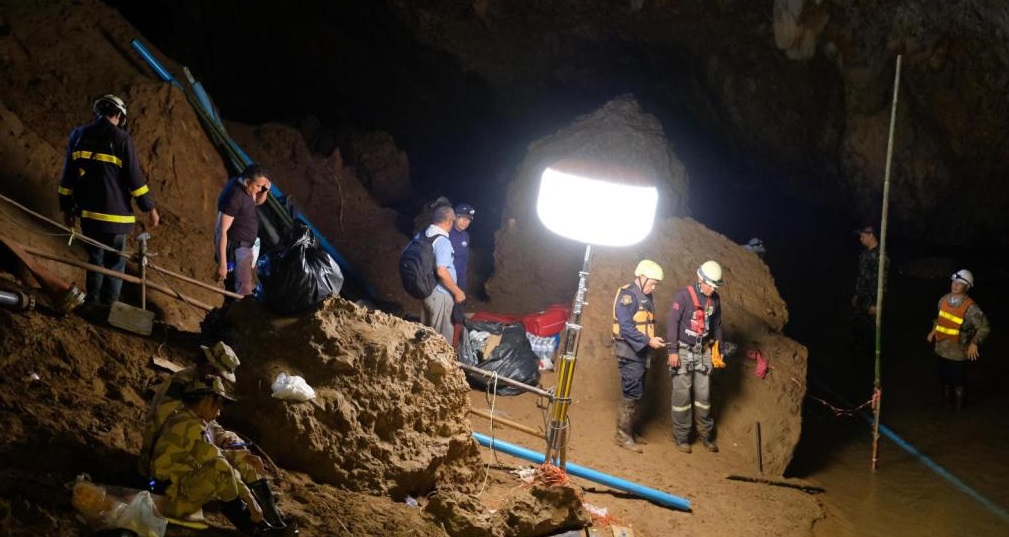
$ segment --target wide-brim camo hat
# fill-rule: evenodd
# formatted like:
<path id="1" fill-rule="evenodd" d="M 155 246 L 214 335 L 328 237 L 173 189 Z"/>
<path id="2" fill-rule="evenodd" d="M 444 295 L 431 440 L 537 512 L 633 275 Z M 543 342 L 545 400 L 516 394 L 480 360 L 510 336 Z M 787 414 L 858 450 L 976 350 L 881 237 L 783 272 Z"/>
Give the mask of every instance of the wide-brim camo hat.
<path id="1" fill-rule="evenodd" d="M 215 375 L 210 375 L 196 379 L 187 386 L 184 391 L 184 395 L 189 397 L 215 395 L 229 402 L 233 402 L 237 399 L 228 394 L 220 377 Z"/>
<path id="2" fill-rule="evenodd" d="M 233 349 L 229 345 L 219 340 L 213 347 L 201 346 L 208 362 L 216 368 L 222 377 L 232 382 L 236 382 L 235 372 L 237 368 L 241 363 Z"/>

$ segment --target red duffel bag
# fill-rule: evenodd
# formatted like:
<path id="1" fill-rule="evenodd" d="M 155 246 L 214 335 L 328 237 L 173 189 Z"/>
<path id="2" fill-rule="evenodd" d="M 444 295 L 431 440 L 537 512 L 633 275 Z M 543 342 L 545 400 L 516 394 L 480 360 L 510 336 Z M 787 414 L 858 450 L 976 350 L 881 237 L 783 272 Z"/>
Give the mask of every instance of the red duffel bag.
<path id="1" fill-rule="evenodd" d="M 537 336 L 546 337 L 550 337 L 559 334 L 564 328 L 569 314 L 567 310 L 558 308 L 537 312 L 523 317 L 522 321 L 527 331 Z"/>

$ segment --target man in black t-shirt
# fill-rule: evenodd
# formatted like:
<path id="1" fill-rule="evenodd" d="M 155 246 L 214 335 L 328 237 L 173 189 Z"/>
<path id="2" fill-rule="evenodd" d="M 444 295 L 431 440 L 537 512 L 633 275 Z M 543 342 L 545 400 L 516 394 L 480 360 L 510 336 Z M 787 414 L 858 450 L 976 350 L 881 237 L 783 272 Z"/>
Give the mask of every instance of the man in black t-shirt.
<path id="1" fill-rule="evenodd" d="M 216 281 L 224 281 L 226 289 L 244 295 L 250 295 L 253 290 L 253 277 L 254 273 L 253 246 L 257 238 L 259 222 L 256 207 L 264 203 L 268 197 L 272 185 L 265 171 L 259 165 L 251 164 L 241 174 L 226 185 L 218 199 L 218 215 L 215 233 L 215 259 L 217 263 Z"/>

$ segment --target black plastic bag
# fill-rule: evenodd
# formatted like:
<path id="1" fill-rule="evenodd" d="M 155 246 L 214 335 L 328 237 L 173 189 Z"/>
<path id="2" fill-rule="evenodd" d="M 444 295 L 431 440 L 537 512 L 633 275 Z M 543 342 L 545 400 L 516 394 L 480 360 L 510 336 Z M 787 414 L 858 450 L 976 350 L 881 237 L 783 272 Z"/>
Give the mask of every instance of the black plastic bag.
<path id="1" fill-rule="evenodd" d="M 492 351 L 489 357 L 484 357 L 476 363 L 469 362 L 482 355 L 473 350 L 470 340 L 468 330 L 464 331 L 458 354 L 460 361 L 489 372 L 535 387 L 540 382 L 539 358 L 533 351 L 527 338 L 524 325 L 520 323 L 508 324 L 475 322 L 473 329 L 502 334 L 501 341 Z M 494 391 L 494 378 L 468 372 L 465 376 L 473 389 Z M 497 383 L 496 394 L 501 395 L 517 395 L 523 393 L 522 389 L 503 383 Z"/>
<path id="2" fill-rule="evenodd" d="M 292 315 L 306 312 L 317 306 L 326 298 L 339 293 L 344 281 L 342 271 L 329 254 L 319 247 L 309 227 L 297 220 L 288 238 L 261 260 L 259 266 L 259 285 L 255 295 L 273 312 L 282 315 Z"/>

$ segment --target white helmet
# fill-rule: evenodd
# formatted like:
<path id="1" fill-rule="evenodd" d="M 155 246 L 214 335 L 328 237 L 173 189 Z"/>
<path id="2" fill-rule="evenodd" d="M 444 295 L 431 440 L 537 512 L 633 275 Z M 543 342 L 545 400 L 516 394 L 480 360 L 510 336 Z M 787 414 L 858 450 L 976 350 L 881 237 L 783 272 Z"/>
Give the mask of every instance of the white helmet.
<path id="1" fill-rule="evenodd" d="M 95 101 L 93 105 L 93 112 L 99 116 L 110 116 L 120 112 L 125 120 L 127 114 L 126 105 L 122 99 L 112 94 L 106 94 Z"/>
<path id="2" fill-rule="evenodd" d="M 951 277 L 951 281 L 958 281 L 966 283 L 969 289 L 974 287 L 974 279 L 972 274 L 969 270 L 965 269 L 961 269 L 955 273 Z"/>
<path id="3" fill-rule="evenodd" d="M 663 280 L 664 275 L 661 266 L 653 261 L 645 259 L 640 262 L 637 266 L 634 273 L 635 277 L 644 276 L 649 279 L 659 281 Z"/>
<path id="4" fill-rule="evenodd" d="M 702 264 L 697 271 L 698 278 L 712 287 L 717 288 L 723 284 L 722 277 L 722 268 L 718 263 L 710 259 Z"/>

